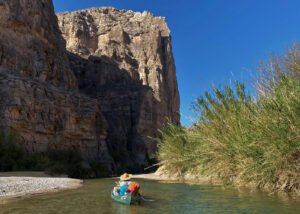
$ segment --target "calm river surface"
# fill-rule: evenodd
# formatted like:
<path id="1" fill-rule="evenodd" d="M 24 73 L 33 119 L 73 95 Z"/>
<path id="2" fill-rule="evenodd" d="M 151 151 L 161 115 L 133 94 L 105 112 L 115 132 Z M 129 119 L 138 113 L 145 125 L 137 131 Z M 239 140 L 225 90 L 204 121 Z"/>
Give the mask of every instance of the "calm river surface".
<path id="1" fill-rule="evenodd" d="M 279 214 L 300 213 L 300 202 L 293 200 L 284 200 L 275 196 L 269 196 L 265 194 L 257 193 L 241 193 L 234 189 L 223 189 L 222 187 L 164 183 L 160 183 L 155 181 L 138 180 L 142 187 L 141 192 L 146 198 L 150 198 L 155 200 L 155 202 L 145 202 L 141 205 L 130 206 L 118 204 L 112 201 L 110 197 L 110 192 L 115 180 L 111 179 L 98 179 L 85 181 L 83 188 L 54 194 L 38 196 L 31 198 L 22 200 L 2 206 L 0 204 L 0 213 L 3 214 L 90 214 L 190 214 L 213 213 L 244 213 L 254 213 Z"/>

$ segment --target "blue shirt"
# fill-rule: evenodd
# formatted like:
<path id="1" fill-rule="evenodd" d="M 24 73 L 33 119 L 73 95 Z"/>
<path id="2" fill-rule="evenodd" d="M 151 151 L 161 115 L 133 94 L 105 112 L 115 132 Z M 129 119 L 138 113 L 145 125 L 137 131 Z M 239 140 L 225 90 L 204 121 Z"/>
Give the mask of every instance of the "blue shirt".
<path id="1" fill-rule="evenodd" d="M 122 186 L 120 186 L 120 196 L 124 196 L 125 193 L 128 188 L 128 186 L 124 185 Z"/>

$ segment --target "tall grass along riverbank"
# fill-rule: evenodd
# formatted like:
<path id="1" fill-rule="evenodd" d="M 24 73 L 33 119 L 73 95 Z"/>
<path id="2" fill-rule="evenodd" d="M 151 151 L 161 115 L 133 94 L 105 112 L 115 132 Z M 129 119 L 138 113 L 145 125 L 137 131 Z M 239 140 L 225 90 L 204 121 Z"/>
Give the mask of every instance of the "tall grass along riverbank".
<path id="1" fill-rule="evenodd" d="M 244 84 L 237 82 L 234 87 L 226 86 L 222 89 L 214 89 L 213 93 L 207 92 L 194 103 L 194 108 L 199 114 L 198 122 L 188 129 L 170 124 L 163 132 L 158 155 L 160 162 L 169 173 L 201 175 L 212 177 L 220 180 L 225 184 L 241 186 L 249 186 L 268 191 L 283 191 L 300 193 L 300 49 L 298 45 L 289 49 L 285 57 L 274 57 L 267 63 L 261 67 L 257 83 L 257 97 L 252 97 L 246 94 Z"/>

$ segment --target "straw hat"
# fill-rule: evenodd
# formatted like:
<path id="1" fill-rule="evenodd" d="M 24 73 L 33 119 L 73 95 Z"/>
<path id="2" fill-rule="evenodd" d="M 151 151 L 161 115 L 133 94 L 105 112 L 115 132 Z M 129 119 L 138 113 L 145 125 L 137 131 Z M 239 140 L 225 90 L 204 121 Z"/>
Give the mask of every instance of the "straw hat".
<path id="1" fill-rule="evenodd" d="M 132 174 L 124 173 L 124 174 L 120 176 L 120 180 L 123 181 L 130 180 L 132 178 Z"/>

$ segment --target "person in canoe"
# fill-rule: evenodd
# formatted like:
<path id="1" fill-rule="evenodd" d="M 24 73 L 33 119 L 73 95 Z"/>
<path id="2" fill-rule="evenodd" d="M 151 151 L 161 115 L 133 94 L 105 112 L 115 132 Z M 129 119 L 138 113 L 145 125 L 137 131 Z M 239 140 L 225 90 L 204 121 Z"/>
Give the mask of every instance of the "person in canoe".
<path id="1" fill-rule="evenodd" d="M 140 204 L 142 200 L 143 201 L 150 202 L 154 202 L 154 200 L 150 199 L 146 199 L 139 193 L 140 185 L 139 183 L 132 181 L 131 182 L 132 175 L 127 173 L 125 173 L 119 177 L 121 178 L 117 184 L 116 188 L 115 186 L 111 194 L 111 198 L 115 201 L 124 204 Z"/>
<path id="2" fill-rule="evenodd" d="M 124 174 L 120 176 L 120 180 L 117 187 L 114 188 L 114 194 L 120 194 L 118 195 L 123 196 L 129 193 L 131 193 L 136 196 L 140 195 L 139 194 L 140 184 L 136 182 L 132 181 L 131 182 L 132 175 L 127 173 L 124 173 Z"/>

